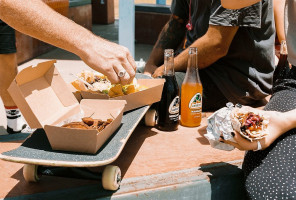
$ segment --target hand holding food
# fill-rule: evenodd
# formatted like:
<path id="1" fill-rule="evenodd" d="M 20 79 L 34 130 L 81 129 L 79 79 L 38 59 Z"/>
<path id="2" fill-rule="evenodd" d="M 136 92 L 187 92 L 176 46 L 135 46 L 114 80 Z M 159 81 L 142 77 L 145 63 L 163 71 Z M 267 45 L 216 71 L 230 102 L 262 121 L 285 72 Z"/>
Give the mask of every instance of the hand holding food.
<path id="1" fill-rule="evenodd" d="M 241 110 L 242 113 L 248 113 L 247 115 L 243 115 L 238 118 L 244 123 L 240 128 L 240 130 L 236 130 L 232 133 L 234 142 L 220 138 L 220 142 L 221 141 L 227 144 L 230 144 L 237 148 L 241 150 L 258 150 L 258 145 L 260 145 L 262 149 L 264 149 L 271 145 L 278 137 L 289 130 L 293 127 L 289 120 L 289 115 L 290 117 L 292 111 L 283 113 L 274 111 L 266 111 L 245 106 Z M 267 118 L 269 123 L 264 122 Z M 254 129 L 255 132 L 253 132 L 249 129 Z M 257 116 L 252 114 L 257 113 Z M 235 114 L 238 111 L 234 111 Z M 258 116 L 261 116 L 258 120 Z M 257 126 L 253 126 L 254 123 Z M 252 137 L 252 141 L 250 140 Z M 257 143 L 260 142 L 260 144 Z"/>
<path id="2" fill-rule="evenodd" d="M 231 113 L 231 121 L 233 129 L 239 133 L 245 138 L 251 141 L 256 140 L 262 139 L 264 137 L 268 134 L 267 129 L 267 128 L 269 121 L 268 117 L 263 115 L 263 114 L 258 113 L 258 111 L 250 111 L 243 109 L 238 108 L 234 108 L 232 112 Z"/>
<path id="3" fill-rule="evenodd" d="M 81 57 L 83 61 L 87 64 L 93 69 L 107 76 L 112 84 L 119 84 L 119 83 L 124 85 L 128 84 L 132 82 L 136 72 L 136 64 L 128 49 L 127 48 L 109 41 L 103 39 L 99 37 L 95 36 L 91 41 L 92 41 L 84 50 L 85 54 Z"/>

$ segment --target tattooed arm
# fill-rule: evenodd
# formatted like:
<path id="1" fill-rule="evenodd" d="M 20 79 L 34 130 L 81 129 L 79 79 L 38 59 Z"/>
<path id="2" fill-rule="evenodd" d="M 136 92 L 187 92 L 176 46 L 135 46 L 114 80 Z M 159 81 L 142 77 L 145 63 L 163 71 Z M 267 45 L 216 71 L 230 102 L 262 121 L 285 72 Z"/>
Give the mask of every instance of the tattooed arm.
<path id="1" fill-rule="evenodd" d="M 239 27 L 237 26 L 218 26 L 210 25 L 208 30 L 205 35 L 201 37 L 191 44 L 190 47 L 198 47 L 198 65 L 199 69 L 203 69 L 209 66 L 215 62 L 219 59 L 227 54 L 230 45 Z M 175 71 L 186 71 L 188 56 L 188 47 L 182 53 L 175 57 L 174 62 Z M 161 76 L 163 73 L 163 66 L 158 67 L 153 74 L 153 77 Z"/>
<path id="2" fill-rule="evenodd" d="M 169 48 L 172 49 L 177 49 L 178 45 L 179 47 L 181 43 L 184 40 L 186 31 L 185 24 L 185 20 L 184 20 L 179 17 L 175 15 L 172 15 L 170 19 L 166 25 L 164 26 L 152 51 L 145 67 L 144 74 L 151 75 L 152 75 L 157 68 L 158 67 L 163 64 L 164 60 L 164 55 L 163 57 L 164 50 Z"/>

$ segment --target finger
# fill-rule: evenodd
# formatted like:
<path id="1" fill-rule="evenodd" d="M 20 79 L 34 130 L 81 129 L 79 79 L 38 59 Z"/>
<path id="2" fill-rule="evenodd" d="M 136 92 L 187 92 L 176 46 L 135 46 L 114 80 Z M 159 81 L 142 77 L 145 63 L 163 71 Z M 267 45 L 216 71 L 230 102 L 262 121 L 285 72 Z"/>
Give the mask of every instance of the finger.
<path id="1" fill-rule="evenodd" d="M 142 73 L 148 76 L 152 77 L 151 73 L 147 72 Z"/>
<path id="2" fill-rule="evenodd" d="M 232 133 L 233 137 L 234 140 L 242 147 L 246 150 L 256 150 L 257 148 L 257 143 L 253 141 L 254 142 L 251 142 L 242 136 L 239 134 L 241 133 L 239 133 L 235 131 L 235 132 Z"/>
<path id="3" fill-rule="evenodd" d="M 155 73 L 153 73 L 152 76 L 153 78 L 157 78 L 159 76 Z"/>
<path id="4" fill-rule="evenodd" d="M 125 73 L 124 77 L 120 77 L 121 81 L 121 84 L 124 85 L 131 83 L 131 80 L 133 80 L 128 73 Z"/>
<path id="5" fill-rule="evenodd" d="M 113 68 L 117 75 L 119 80 L 117 83 L 121 83 L 123 85 L 129 84 L 128 83 L 130 79 L 130 76 L 129 75 L 123 66 L 119 64 L 114 64 Z M 125 72 L 123 77 L 119 77 L 120 72 Z"/>
<path id="6" fill-rule="evenodd" d="M 112 84 L 116 84 L 120 82 L 120 80 L 118 76 L 116 71 L 113 69 L 115 68 L 111 69 L 108 73 L 104 74 L 108 77 L 108 79 Z"/>
<path id="7" fill-rule="evenodd" d="M 135 72 L 135 71 L 131 65 L 126 58 L 125 62 L 122 63 L 123 68 L 126 70 L 128 76 L 126 77 L 125 78 L 125 79 L 128 78 L 127 82 L 125 84 L 131 83 L 132 82 L 134 78 L 136 73 Z"/>
<path id="8" fill-rule="evenodd" d="M 129 52 L 128 51 L 127 59 L 130 64 L 134 70 L 135 73 L 137 69 L 136 61 L 135 63 L 135 61 Z"/>
<path id="9" fill-rule="evenodd" d="M 153 74 L 152 77 L 154 78 L 161 77 L 163 74 L 160 72 L 159 72 L 158 68 Z"/>
<path id="10" fill-rule="evenodd" d="M 239 144 L 228 140 L 223 140 L 223 141 L 225 144 L 229 144 L 240 150 L 244 150 Z"/>

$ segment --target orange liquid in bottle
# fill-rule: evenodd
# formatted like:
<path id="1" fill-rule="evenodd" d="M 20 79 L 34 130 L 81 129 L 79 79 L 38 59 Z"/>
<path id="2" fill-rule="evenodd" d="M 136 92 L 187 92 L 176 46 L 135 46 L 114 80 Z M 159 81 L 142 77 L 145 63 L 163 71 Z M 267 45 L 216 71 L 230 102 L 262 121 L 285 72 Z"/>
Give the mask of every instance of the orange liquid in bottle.
<path id="1" fill-rule="evenodd" d="M 188 82 L 190 83 L 184 83 L 182 84 L 181 95 L 181 125 L 189 127 L 196 127 L 200 125 L 202 117 L 202 91 L 203 89 L 201 83 L 192 83 Z"/>

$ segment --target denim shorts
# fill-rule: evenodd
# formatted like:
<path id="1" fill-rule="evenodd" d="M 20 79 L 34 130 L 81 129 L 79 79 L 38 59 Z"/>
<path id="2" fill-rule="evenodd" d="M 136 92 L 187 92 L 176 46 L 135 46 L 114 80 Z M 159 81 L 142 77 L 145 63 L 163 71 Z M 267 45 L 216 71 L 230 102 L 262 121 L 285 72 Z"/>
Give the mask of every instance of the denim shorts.
<path id="1" fill-rule="evenodd" d="M 16 53 L 15 35 L 15 30 L 2 21 L 0 19 L 0 54 L 3 54 Z"/>

